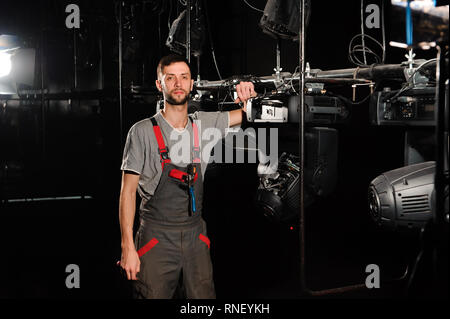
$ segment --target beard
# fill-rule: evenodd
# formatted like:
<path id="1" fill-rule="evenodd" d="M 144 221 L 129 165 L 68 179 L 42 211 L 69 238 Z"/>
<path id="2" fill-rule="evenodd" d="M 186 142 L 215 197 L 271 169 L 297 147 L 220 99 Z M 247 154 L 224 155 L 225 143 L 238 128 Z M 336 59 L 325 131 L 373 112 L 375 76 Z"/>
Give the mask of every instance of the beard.
<path id="1" fill-rule="evenodd" d="M 165 96 L 165 101 L 168 103 L 172 105 L 183 105 L 188 101 L 189 97 L 189 93 L 185 92 L 186 93 L 184 97 L 182 98 L 178 98 L 174 95 L 172 93 Z"/>

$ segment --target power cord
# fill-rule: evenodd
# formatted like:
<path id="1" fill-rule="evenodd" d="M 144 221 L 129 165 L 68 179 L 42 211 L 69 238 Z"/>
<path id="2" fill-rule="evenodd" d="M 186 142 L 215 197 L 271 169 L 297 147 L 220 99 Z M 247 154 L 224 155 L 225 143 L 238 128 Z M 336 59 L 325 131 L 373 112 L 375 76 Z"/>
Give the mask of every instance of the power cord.
<path id="1" fill-rule="evenodd" d="M 262 12 L 263 14 L 264 11 L 257 8 L 248 3 L 247 0 L 243 0 L 247 5 L 248 6 L 254 10 L 260 12 Z"/>
<path id="2" fill-rule="evenodd" d="M 205 0 L 203 2 L 205 10 L 205 14 L 207 26 L 209 40 L 211 52 L 213 59 L 214 64 L 218 75 L 220 80 L 222 80 L 222 77 L 219 70 L 215 54 L 214 46 L 210 28 L 210 23 L 209 16 L 207 8 L 207 1 Z"/>
<path id="3" fill-rule="evenodd" d="M 376 64 L 384 64 L 386 56 L 386 43 L 385 34 L 384 11 L 384 0 L 381 5 L 382 39 L 382 43 L 381 43 L 373 37 L 364 33 L 364 12 L 363 8 L 365 3 L 361 0 L 361 33 L 354 36 L 351 40 L 349 44 L 348 53 L 348 58 L 351 63 L 358 66 L 363 67 L 369 67 L 368 58 L 367 53 L 374 59 Z M 382 51 L 382 55 L 381 57 L 377 54 L 370 48 L 366 44 L 366 39 L 373 41 L 376 45 L 380 47 Z M 354 45 L 355 40 L 360 38 L 361 44 Z M 363 57 L 362 61 L 357 55 L 357 53 L 361 53 L 362 51 Z"/>

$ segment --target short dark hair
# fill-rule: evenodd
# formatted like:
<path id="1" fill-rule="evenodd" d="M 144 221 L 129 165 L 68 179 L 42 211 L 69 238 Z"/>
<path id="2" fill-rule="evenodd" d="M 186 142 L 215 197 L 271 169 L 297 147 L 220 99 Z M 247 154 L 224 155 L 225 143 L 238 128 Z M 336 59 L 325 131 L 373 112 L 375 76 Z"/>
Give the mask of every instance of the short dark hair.
<path id="1" fill-rule="evenodd" d="M 157 69 L 157 78 L 158 78 L 160 73 L 164 73 L 162 72 L 164 68 L 165 67 L 177 62 L 183 62 L 187 65 L 192 76 L 191 68 L 186 58 L 180 55 L 176 54 L 170 54 L 161 58 L 161 59 L 158 64 Z"/>

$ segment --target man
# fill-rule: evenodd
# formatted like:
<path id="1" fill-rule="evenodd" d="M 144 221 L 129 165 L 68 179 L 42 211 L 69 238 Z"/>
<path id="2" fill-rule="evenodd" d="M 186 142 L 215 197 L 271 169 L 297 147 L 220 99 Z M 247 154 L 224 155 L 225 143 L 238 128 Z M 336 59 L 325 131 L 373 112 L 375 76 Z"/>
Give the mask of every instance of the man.
<path id="1" fill-rule="evenodd" d="M 126 273 L 128 280 L 133 280 L 135 298 L 172 298 L 182 271 L 187 298 L 215 298 L 211 261 L 209 251 L 210 243 L 207 235 L 205 222 L 201 217 L 203 186 L 203 176 L 207 164 L 201 157 L 199 137 L 204 129 L 215 127 L 225 134 L 227 128 L 241 123 L 244 110 L 248 99 L 256 95 L 253 84 L 249 82 L 242 82 L 236 86 L 238 97 L 235 102 L 243 102 L 244 108 L 227 112 L 196 112 L 188 117 L 187 104 L 194 83 L 188 63 L 182 56 L 170 55 L 162 58 L 158 64 L 156 86 L 164 95 L 164 109 L 151 118 L 143 120 L 133 125 L 128 134 L 121 168 L 123 172 L 119 209 L 122 254 L 120 265 Z M 174 162 L 177 155 L 173 149 L 178 138 L 184 135 L 189 136 L 189 145 L 188 160 Z M 133 225 L 135 210 L 136 190 L 142 198 L 140 209 L 140 226 L 133 242 Z"/>

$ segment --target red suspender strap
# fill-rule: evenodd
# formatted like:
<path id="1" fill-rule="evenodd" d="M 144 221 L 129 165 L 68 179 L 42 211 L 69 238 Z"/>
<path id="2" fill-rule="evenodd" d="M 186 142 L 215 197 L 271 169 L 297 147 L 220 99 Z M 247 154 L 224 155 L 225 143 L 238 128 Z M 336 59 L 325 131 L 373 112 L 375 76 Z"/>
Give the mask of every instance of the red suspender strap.
<path id="1" fill-rule="evenodd" d="M 172 169 L 171 171 L 170 169 L 169 176 L 171 177 L 179 180 L 186 183 L 188 174 L 185 172 L 181 171 L 177 169 Z M 196 181 L 198 177 L 198 173 L 195 173 L 194 178 L 194 182 Z"/>
<path id="2" fill-rule="evenodd" d="M 158 149 L 160 156 L 162 168 L 163 170 L 165 162 L 166 163 L 170 163 L 170 160 L 167 147 L 165 145 L 163 137 L 159 126 L 156 121 L 154 117 L 151 118 L 151 119 L 153 126 L 153 128 L 158 145 L 159 149 Z"/>
<path id="3" fill-rule="evenodd" d="M 156 121 L 154 117 L 150 118 L 153 125 L 153 128 L 158 145 L 159 149 L 158 150 L 160 155 L 162 168 L 164 168 L 164 164 L 171 162 L 166 145 L 165 145 L 163 137 L 159 126 Z M 189 118 L 192 123 L 194 136 L 194 140 L 193 161 L 195 163 L 199 163 L 201 162 L 200 158 L 199 135 L 198 131 L 198 127 L 190 117 Z"/>
<path id="4" fill-rule="evenodd" d="M 195 163 L 199 163 L 201 162 L 200 158 L 200 154 L 199 141 L 198 127 L 195 123 L 195 122 L 191 120 L 192 122 L 193 129 L 194 135 L 194 145 L 193 162 Z"/>

